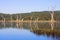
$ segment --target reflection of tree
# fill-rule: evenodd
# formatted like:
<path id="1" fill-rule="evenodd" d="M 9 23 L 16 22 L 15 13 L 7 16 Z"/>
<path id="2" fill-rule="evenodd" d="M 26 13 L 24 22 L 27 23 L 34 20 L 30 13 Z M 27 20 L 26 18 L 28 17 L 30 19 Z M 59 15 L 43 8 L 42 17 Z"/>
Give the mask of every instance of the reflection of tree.
<path id="1" fill-rule="evenodd" d="M 60 32 L 58 31 L 53 31 L 55 30 L 51 31 L 53 30 L 47 31 L 39 30 L 36 30 L 32 31 L 34 34 L 39 35 L 47 35 L 48 37 L 51 36 L 54 38 L 55 37 L 60 37 Z"/>

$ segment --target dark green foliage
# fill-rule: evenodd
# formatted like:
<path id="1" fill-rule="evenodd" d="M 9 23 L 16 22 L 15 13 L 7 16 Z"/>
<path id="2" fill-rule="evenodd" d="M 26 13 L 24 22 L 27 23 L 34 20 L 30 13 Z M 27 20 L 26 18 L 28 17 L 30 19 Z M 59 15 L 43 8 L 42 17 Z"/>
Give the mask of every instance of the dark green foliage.
<path id="1" fill-rule="evenodd" d="M 51 18 L 51 16 L 49 12 L 48 11 L 44 11 L 42 12 L 36 12 L 26 13 L 22 13 L 10 14 L 6 14 L 0 13 L 0 20 L 3 20 L 5 18 L 7 20 L 11 20 L 11 15 L 12 17 L 12 19 L 15 20 L 17 19 L 17 14 L 18 16 L 19 21 L 20 20 L 24 19 L 25 20 L 36 20 L 38 17 L 38 20 L 50 20 Z M 55 11 L 54 18 L 56 20 L 60 20 L 60 11 Z"/>

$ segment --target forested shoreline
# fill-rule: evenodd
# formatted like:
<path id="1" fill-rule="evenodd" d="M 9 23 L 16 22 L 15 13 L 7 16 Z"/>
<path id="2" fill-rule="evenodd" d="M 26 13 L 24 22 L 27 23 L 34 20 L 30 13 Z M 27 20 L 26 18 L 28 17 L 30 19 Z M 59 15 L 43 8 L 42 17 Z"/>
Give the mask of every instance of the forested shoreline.
<path id="1" fill-rule="evenodd" d="M 11 20 L 11 16 L 12 18 L 12 20 L 16 20 L 17 17 L 17 15 L 19 20 L 25 19 L 23 20 L 36 20 L 38 17 L 38 20 L 50 20 L 51 18 L 50 12 L 48 11 L 43 11 L 41 12 L 34 12 L 26 13 L 22 13 L 10 14 L 0 13 L 0 20 L 3 20 L 5 18 L 7 20 Z M 54 20 L 59 21 L 60 21 L 60 11 L 54 11 Z"/>

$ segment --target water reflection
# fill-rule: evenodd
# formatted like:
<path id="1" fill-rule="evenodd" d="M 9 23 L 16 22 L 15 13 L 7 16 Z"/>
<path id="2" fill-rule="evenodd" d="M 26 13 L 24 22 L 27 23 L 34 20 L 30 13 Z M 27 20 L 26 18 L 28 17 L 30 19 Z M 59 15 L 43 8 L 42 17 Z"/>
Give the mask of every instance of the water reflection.
<path id="1" fill-rule="evenodd" d="M 48 31 L 36 30 L 32 31 L 33 33 L 39 36 L 42 35 L 49 37 L 52 37 L 53 39 L 54 40 L 60 40 L 60 31 L 55 31 L 53 30 L 52 32 L 52 30 L 48 32 Z"/>
<path id="2" fill-rule="evenodd" d="M 52 28 L 50 27 L 50 23 L 46 23 L 48 22 L 44 23 L 40 23 L 38 22 L 37 24 L 33 22 L 30 24 L 29 22 L 25 23 L 26 22 L 23 23 L 19 22 L 21 23 L 17 23 L 19 24 L 17 28 L 16 22 L 13 22 L 12 24 L 9 22 L 5 22 L 5 26 L 4 23 L 0 22 L 0 40 L 60 40 L 60 31 L 53 31 L 55 30 L 51 31 L 53 30 L 49 31 L 47 31 L 43 30 L 45 31 L 39 30 L 37 30 L 31 31 L 30 28 L 34 28 L 37 27 L 41 29 L 41 28 L 44 29 L 44 28 L 48 29 Z M 60 24 L 59 26 L 60 23 L 58 22 L 54 24 L 57 24 L 55 25 L 55 29 L 59 30 L 60 28 Z"/>
<path id="3" fill-rule="evenodd" d="M 13 28 L 2 28 L 4 29 L 0 29 L 0 40 L 58 40 L 60 39 L 56 37 L 58 36 L 54 34 L 54 35 L 50 33 L 40 33 L 40 31 L 38 32 L 39 31 L 35 32 L 31 32 L 31 31 L 27 29 L 23 29 Z"/>
<path id="4" fill-rule="evenodd" d="M 13 23 L 9 22 L 7 22 L 3 23 L 5 22 L 0 22 L 0 28 L 2 28 L 6 27 L 4 28 L 8 27 L 12 27 L 15 28 L 13 27 L 18 28 L 28 28 L 33 27 L 44 28 L 51 29 L 51 24 L 48 22 L 30 22 L 32 23 L 28 22 L 19 22 L 17 26 L 16 22 L 11 22 Z M 55 23 L 54 28 L 55 29 L 59 30 L 60 28 L 60 22 L 55 22 L 54 25 Z"/>

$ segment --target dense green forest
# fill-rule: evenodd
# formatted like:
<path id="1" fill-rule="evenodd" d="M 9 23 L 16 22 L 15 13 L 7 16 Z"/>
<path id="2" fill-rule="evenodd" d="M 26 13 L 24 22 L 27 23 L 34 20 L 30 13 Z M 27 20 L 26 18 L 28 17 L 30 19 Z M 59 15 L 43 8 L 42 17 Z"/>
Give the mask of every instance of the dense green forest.
<path id="1" fill-rule="evenodd" d="M 34 12 L 26 13 L 22 13 L 10 14 L 0 13 L 0 20 L 3 20 L 5 18 L 7 20 L 11 20 L 11 16 L 13 20 L 16 20 L 18 14 L 18 19 L 21 20 L 21 19 L 28 20 L 34 20 L 38 18 L 38 20 L 50 20 L 51 18 L 51 14 L 50 16 L 51 10 L 50 12 L 48 11 L 44 11 L 40 12 Z M 54 18 L 55 20 L 60 21 L 60 11 L 54 11 Z"/>

